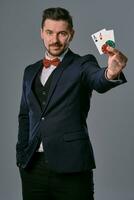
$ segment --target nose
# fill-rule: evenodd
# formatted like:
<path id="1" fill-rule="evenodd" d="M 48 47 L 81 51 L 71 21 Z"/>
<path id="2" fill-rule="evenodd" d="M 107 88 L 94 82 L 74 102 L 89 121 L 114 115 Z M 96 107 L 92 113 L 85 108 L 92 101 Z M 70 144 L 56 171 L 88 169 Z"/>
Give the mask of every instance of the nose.
<path id="1" fill-rule="evenodd" d="M 58 34 L 54 34 L 53 37 L 53 43 L 55 43 L 59 41 Z"/>

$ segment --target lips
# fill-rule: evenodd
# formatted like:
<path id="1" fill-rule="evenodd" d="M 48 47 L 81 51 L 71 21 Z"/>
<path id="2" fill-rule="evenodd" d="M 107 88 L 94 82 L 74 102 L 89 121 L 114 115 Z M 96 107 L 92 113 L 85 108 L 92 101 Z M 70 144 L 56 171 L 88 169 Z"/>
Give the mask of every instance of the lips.
<path id="1" fill-rule="evenodd" d="M 59 48 L 61 46 L 49 46 L 55 48 Z"/>

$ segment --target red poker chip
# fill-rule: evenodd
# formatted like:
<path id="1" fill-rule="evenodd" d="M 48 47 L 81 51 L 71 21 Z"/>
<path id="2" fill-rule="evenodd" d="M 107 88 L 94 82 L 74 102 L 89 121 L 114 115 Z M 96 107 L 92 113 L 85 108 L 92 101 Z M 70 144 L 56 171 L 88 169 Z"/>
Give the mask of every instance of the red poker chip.
<path id="1" fill-rule="evenodd" d="M 108 51 L 107 50 L 108 44 L 104 44 L 101 49 L 104 54 L 107 54 Z"/>

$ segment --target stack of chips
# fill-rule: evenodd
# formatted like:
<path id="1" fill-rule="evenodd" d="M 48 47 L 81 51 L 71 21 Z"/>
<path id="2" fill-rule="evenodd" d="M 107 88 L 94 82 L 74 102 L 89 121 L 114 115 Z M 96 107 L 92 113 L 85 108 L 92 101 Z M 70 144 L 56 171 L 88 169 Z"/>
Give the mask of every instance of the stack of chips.
<path id="1" fill-rule="evenodd" d="M 110 40 L 106 41 L 106 42 L 102 47 L 102 52 L 105 54 L 107 54 L 107 47 L 109 46 L 115 48 L 115 42 L 111 41 L 113 40 Z"/>

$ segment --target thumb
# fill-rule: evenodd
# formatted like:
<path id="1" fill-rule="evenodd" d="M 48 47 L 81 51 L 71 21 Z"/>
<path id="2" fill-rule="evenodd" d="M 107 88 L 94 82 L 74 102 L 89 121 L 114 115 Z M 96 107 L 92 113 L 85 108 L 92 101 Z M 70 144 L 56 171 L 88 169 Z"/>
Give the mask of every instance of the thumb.
<path id="1" fill-rule="evenodd" d="M 118 50 L 112 47 L 111 47 L 108 45 L 106 49 L 108 56 L 112 56 L 118 53 Z"/>

